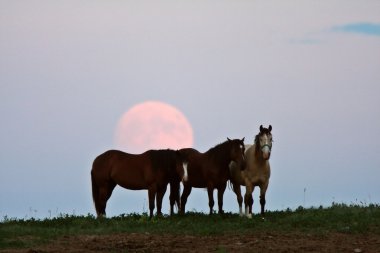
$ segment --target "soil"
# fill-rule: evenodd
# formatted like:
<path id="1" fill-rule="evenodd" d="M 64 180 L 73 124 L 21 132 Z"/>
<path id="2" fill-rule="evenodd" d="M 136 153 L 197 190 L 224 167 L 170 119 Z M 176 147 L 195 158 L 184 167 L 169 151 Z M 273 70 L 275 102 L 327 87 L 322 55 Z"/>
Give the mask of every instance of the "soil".
<path id="1" fill-rule="evenodd" d="M 0 250 L 0 252 L 10 252 L 17 253 L 21 252 L 30 253 L 57 252 L 71 253 L 72 252 L 191 252 L 290 252 L 343 252 L 370 253 L 380 252 L 380 235 L 372 234 L 363 235 L 361 234 L 351 234 L 331 233 L 327 235 L 315 235 L 296 233 L 284 234 L 286 233 L 273 233 L 242 235 L 225 235 L 203 236 L 177 235 L 161 235 L 145 233 L 122 233 L 124 234 L 104 235 L 93 235 L 65 236 L 46 244 L 34 248 L 11 250 Z"/>

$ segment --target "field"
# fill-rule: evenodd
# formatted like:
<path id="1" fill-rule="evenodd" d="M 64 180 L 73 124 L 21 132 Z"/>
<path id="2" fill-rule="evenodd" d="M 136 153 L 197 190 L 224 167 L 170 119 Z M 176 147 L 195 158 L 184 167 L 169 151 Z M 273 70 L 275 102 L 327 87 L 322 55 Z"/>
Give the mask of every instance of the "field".
<path id="1" fill-rule="evenodd" d="M 150 220 L 146 214 L 131 214 L 108 218 L 96 219 L 93 215 L 81 216 L 62 215 L 56 218 L 41 220 L 21 220 L 5 218 L 0 224 L 0 252 L 113 252 L 380 252 L 380 206 L 372 204 L 367 206 L 336 204 L 326 208 L 315 208 L 290 210 L 267 212 L 265 218 L 257 215 L 250 219 L 229 213 L 222 215 L 215 214 L 211 216 L 200 213 L 188 213 L 184 216 L 175 215 L 171 217 L 155 217 Z"/>

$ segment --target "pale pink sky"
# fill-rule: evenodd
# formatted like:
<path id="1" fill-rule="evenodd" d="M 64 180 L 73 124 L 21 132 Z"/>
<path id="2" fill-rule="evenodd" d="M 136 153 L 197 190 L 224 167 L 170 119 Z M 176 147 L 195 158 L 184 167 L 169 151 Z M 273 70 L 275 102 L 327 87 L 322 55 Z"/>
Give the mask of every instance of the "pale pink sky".
<path id="1" fill-rule="evenodd" d="M 274 146 L 271 158 L 272 176 L 267 197 L 267 208 L 273 210 L 302 205 L 328 205 L 332 202 L 380 202 L 377 179 L 380 175 L 380 112 L 380 70 L 380 2 L 376 0 L 359 1 L 355 0 L 314 1 L 310 0 L 270 1 L 221 0 L 169 1 L 36 1 L 0 0 L 0 216 L 48 216 L 48 211 L 81 214 L 94 213 L 91 196 L 89 171 L 94 157 L 108 149 L 115 148 L 113 140 L 115 128 L 120 117 L 131 107 L 146 100 L 162 101 L 177 107 L 189 120 L 193 128 L 195 148 L 204 151 L 227 139 L 246 137 L 246 143 L 252 142 L 260 124 L 273 126 Z M 146 193 L 116 189 L 108 206 L 108 213 L 112 215 L 146 210 Z M 189 197 L 188 209 L 207 210 L 207 193 L 195 190 Z M 226 211 L 238 212 L 235 196 L 227 189 L 224 200 Z M 168 196 L 164 197 L 164 211 L 168 204 Z"/>

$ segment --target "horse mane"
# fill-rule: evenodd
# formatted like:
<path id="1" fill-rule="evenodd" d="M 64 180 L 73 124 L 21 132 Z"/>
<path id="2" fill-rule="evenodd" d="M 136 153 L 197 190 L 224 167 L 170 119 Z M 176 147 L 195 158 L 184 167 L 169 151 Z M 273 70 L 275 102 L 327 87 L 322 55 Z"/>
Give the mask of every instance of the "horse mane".
<path id="1" fill-rule="evenodd" d="M 220 150 L 224 149 L 224 145 L 227 141 L 228 142 L 228 140 L 224 142 L 218 144 L 211 148 L 207 151 L 205 152 L 208 153 L 213 154 L 219 152 L 220 152 Z"/>
<path id="2" fill-rule="evenodd" d="M 255 148 L 255 152 L 259 152 L 260 148 L 259 138 L 261 133 L 260 133 L 256 135 L 254 141 Z"/>
<path id="3" fill-rule="evenodd" d="M 227 152 L 229 152 L 230 146 L 232 142 L 232 140 L 227 140 L 222 143 L 218 144 L 215 146 L 209 149 L 209 150 L 205 152 L 212 158 L 222 162 L 223 161 L 229 159 L 229 156 L 224 154 Z"/>

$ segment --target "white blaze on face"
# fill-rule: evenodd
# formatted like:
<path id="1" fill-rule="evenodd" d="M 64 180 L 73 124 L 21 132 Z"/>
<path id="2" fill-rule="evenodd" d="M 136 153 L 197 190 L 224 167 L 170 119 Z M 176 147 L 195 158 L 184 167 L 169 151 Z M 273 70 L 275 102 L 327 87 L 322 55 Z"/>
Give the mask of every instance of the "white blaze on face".
<path id="1" fill-rule="evenodd" d="M 188 169 L 187 171 L 188 164 L 189 163 L 185 162 L 183 164 L 184 171 L 184 175 L 182 181 L 185 182 L 188 180 Z"/>
<path id="2" fill-rule="evenodd" d="M 261 137 L 260 144 L 262 148 L 263 156 L 265 159 L 269 159 L 269 158 L 271 151 L 270 146 L 271 148 L 271 143 L 268 135 L 266 134 L 265 134 Z"/>

